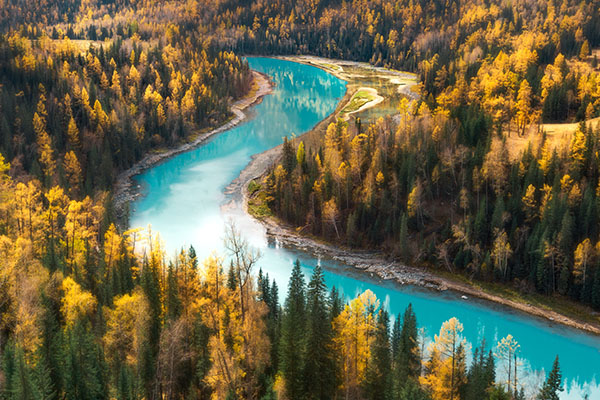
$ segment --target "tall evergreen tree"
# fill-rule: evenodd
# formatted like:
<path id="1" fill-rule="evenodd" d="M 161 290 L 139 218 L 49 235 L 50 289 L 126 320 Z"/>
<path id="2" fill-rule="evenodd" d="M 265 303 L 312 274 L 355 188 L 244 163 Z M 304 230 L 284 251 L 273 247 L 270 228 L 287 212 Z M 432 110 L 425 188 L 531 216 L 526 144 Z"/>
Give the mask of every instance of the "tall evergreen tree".
<path id="1" fill-rule="evenodd" d="M 25 361 L 23 353 L 21 349 L 17 348 L 15 356 L 15 369 L 12 377 L 10 397 L 11 400 L 33 400 L 39 398 L 31 372 Z"/>
<path id="2" fill-rule="evenodd" d="M 157 357 L 160 337 L 162 308 L 160 296 L 160 286 L 158 278 L 158 273 L 153 265 L 146 260 L 144 261 L 141 278 L 141 285 L 147 298 L 150 309 L 150 323 L 148 340 L 142 344 L 140 366 L 140 376 L 143 383 L 145 393 L 149 397 L 154 387 L 153 382 L 155 382 L 155 364 Z"/>
<path id="3" fill-rule="evenodd" d="M 174 320 L 178 318 L 181 312 L 182 305 L 181 304 L 181 298 L 180 300 L 176 274 L 172 263 L 169 263 L 167 274 L 166 302 L 165 306 L 166 310 L 166 316 L 165 316 L 167 320 Z"/>
<path id="4" fill-rule="evenodd" d="M 382 400 L 391 399 L 392 390 L 391 379 L 391 353 L 389 331 L 389 317 L 387 311 L 381 309 L 378 314 L 374 341 L 371 347 L 370 358 L 367 368 L 365 387 L 365 393 L 367 398 L 374 400 Z"/>
<path id="5" fill-rule="evenodd" d="M 69 400 L 97 400 L 107 398 L 108 394 L 106 384 L 104 362 L 101 350 L 94 340 L 92 333 L 88 331 L 82 322 L 78 322 L 74 326 L 67 334 L 67 342 L 64 379 L 65 377 L 65 398 Z"/>
<path id="6" fill-rule="evenodd" d="M 489 388 L 493 386 L 495 378 L 495 364 L 492 352 L 490 351 L 486 356 L 485 339 L 478 348 L 475 349 L 471 366 L 469 370 L 467 378 L 468 382 L 466 386 L 464 400 L 478 400 L 484 398 Z"/>
<path id="7" fill-rule="evenodd" d="M 337 288 L 333 286 L 330 292 L 330 319 L 331 321 L 340 314 L 343 308 L 343 300 Z"/>
<path id="8" fill-rule="evenodd" d="M 327 290 L 322 269 L 318 264 L 315 268 L 308 286 L 307 294 L 306 343 L 304 354 L 305 363 L 303 377 L 305 388 L 305 395 L 307 399 L 322 400 L 334 398 L 336 382 L 335 359 L 331 353 L 332 345 L 332 330 L 329 318 L 329 306 L 327 296 Z"/>
<path id="9" fill-rule="evenodd" d="M 288 287 L 288 293 L 285 301 L 282 319 L 282 331 L 280 345 L 280 368 L 285 379 L 286 393 L 290 399 L 300 399 L 304 391 L 304 386 L 302 377 L 302 373 L 304 365 L 304 359 L 303 354 L 305 343 L 306 312 L 305 285 L 304 277 L 301 270 L 299 260 L 295 261 Z"/>
<path id="10" fill-rule="evenodd" d="M 396 351 L 394 355 L 395 379 L 396 385 L 402 385 L 408 378 L 415 379 L 420 375 L 421 362 L 418 341 L 418 337 L 416 316 L 412 308 L 412 304 L 409 304 L 406 309 L 402 321 L 402 327 L 398 335 L 397 327 L 394 347 Z"/>
<path id="11" fill-rule="evenodd" d="M 546 380 L 539 393 L 537 397 L 538 400 L 559 400 L 559 392 L 561 392 L 565 389 L 562 386 L 562 376 L 561 374 L 558 354 L 554 361 L 552 369 L 548 375 Z"/>

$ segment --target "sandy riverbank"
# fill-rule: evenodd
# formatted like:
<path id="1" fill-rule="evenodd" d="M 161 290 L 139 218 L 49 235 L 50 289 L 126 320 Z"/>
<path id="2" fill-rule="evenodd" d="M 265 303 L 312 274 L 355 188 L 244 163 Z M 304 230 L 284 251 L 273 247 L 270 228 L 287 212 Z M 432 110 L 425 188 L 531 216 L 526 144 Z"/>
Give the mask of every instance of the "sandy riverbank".
<path id="1" fill-rule="evenodd" d="M 198 146 L 214 135 L 221 133 L 234 127 L 244 121 L 247 117 L 245 110 L 261 101 L 264 96 L 272 92 L 274 84 L 267 75 L 260 73 L 256 71 L 252 71 L 254 84 L 253 88 L 249 94 L 231 105 L 231 110 L 234 116 L 231 120 L 217 128 L 207 132 L 199 133 L 188 142 L 182 144 L 176 147 L 161 151 L 149 153 L 141 160 L 127 170 L 118 175 L 114 188 L 114 205 L 118 223 L 123 228 L 127 228 L 128 222 L 129 204 L 133 202 L 142 194 L 139 185 L 134 182 L 133 177 L 167 159 L 183 152 L 188 151 Z"/>

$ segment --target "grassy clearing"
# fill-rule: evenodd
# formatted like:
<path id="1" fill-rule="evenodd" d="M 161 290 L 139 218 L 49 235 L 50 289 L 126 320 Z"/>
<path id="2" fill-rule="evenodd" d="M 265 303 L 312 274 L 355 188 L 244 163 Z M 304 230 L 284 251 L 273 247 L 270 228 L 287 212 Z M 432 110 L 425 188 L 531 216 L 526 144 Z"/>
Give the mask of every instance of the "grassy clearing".
<path id="1" fill-rule="evenodd" d="M 273 215 L 270 209 L 267 204 L 267 195 L 265 191 L 266 190 L 262 190 L 262 185 L 253 180 L 249 182 L 247 189 L 248 191 L 248 201 L 247 205 L 249 214 L 254 217 L 258 219 L 269 217 Z"/>
<path id="2" fill-rule="evenodd" d="M 318 63 L 319 66 L 330 69 L 334 71 L 342 71 L 342 67 L 338 65 L 329 63 Z"/>
<path id="3" fill-rule="evenodd" d="M 548 135 L 558 136 L 566 134 L 571 134 L 575 132 L 578 127 L 580 123 L 576 122 L 577 123 L 568 123 L 546 124 L 542 125 L 543 130 L 545 130 Z M 600 121 L 600 117 L 599 117 L 586 121 L 585 120 L 586 125 L 592 124 L 594 128 Z"/>
<path id="4" fill-rule="evenodd" d="M 349 103 L 342 111 L 342 113 L 348 113 L 355 112 L 363 106 L 371 101 L 375 100 L 375 95 L 369 91 L 363 90 L 358 90 L 354 95 Z"/>
<path id="5" fill-rule="evenodd" d="M 573 134 L 581 123 L 577 122 L 575 123 L 562 123 L 542 124 L 540 128 L 540 132 L 545 132 L 547 141 L 551 147 L 560 151 L 569 147 Z M 509 137 L 507 132 L 504 132 L 507 137 L 507 143 L 511 159 L 515 159 L 531 144 L 534 149 L 538 147 L 542 141 L 542 134 L 537 132 L 537 126 L 532 125 L 523 136 L 518 136 L 516 132 L 512 131 Z M 596 128 L 600 122 L 600 117 L 585 121 L 586 125 Z"/>

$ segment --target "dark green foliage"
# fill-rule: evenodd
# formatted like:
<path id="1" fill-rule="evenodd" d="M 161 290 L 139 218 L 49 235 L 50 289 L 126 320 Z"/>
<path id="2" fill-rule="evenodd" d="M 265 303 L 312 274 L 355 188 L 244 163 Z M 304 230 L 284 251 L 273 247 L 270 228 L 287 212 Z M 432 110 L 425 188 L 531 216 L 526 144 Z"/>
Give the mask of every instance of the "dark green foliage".
<path id="1" fill-rule="evenodd" d="M 314 270 L 307 288 L 306 315 L 306 330 L 303 373 L 304 389 L 304 395 L 306 399 L 317 400 L 326 400 L 334 397 L 336 387 L 335 360 L 332 350 L 332 342 L 333 336 L 330 318 L 330 309 L 327 294 L 327 289 L 321 267 L 317 265 Z"/>
<path id="2" fill-rule="evenodd" d="M 559 400 L 559 395 L 564 389 L 562 385 L 562 377 L 560 369 L 559 360 L 558 356 L 556 356 L 551 370 L 537 397 L 538 400 Z"/>
<path id="3" fill-rule="evenodd" d="M 144 392 L 148 395 L 153 392 L 155 386 L 153 384 L 156 372 L 154 366 L 157 358 L 161 327 L 162 310 L 160 300 L 160 287 L 156 267 L 144 260 L 144 262 L 141 279 L 141 285 L 143 289 L 150 306 L 150 324 L 148 340 L 142 344 L 142 360 L 140 360 L 140 378 L 144 388 Z"/>
<path id="4" fill-rule="evenodd" d="M 93 334 L 87 330 L 83 323 L 79 322 L 67 331 L 66 338 L 64 384 L 65 397 L 69 400 L 97 400 L 108 398 L 107 392 L 106 371 L 102 349 L 95 343 Z"/>
<path id="5" fill-rule="evenodd" d="M 387 311 L 380 310 L 377 317 L 377 322 L 374 341 L 371 347 L 371 357 L 367 366 L 366 377 L 364 391 L 367 399 L 380 400 L 392 399 L 392 366 L 389 330 L 389 317 Z"/>
<path id="6" fill-rule="evenodd" d="M 430 400 L 431 398 L 429 394 L 413 380 L 407 380 L 405 384 L 401 386 L 401 387 L 396 398 L 398 400 Z"/>
<path id="7" fill-rule="evenodd" d="M 492 400 L 511 400 L 511 396 L 504 388 L 504 387 L 497 385 L 498 386 L 493 386 L 488 390 L 487 399 Z"/>
<path id="8" fill-rule="evenodd" d="M 394 380 L 397 385 L 401 385 L 405 382 L 410 379 L 416 380 L 420 376 L 421 368 L 421 357 L 418 342 L 417 321 L 411 304 L 409 304 L 404 313 L 402 320 L 402 324 L 400 326 L 400 318 L 395 322 L 392 346 L 394 351 L 393 358 L 395 369 L 395 373 Z"/>
<path id="9" fill-rule="evenodd" d="M 179 291 L 177 286 L 177 282 L 173 265 L 174 264 L 170 263 L 168 268 L 167 275 L 167 282 L 166 305 L 166 318 L 169 320 L 175 320 L 180 315 L 182 306 L 181 301 L 179 297 Z"/>
<path id="10" fill-rule="evenodd" d="M 495 378 L 495 367 L 494 358 L 491 350 L 486 355 L 486 348 L 485 341 L 483 341 L 480 346 L 476 348 L 473 354 L 473 359 L 468 374 L 468 382 L 465 388 L 464 395 L 464 400 L 476 400 L 485 398 L 486 394 L 489 393 L 494 384 Z"/>
<path id="11" fill-rule="evenodd" d="M 292 272 L 288 286 L 288 291 L 283 310 L 281 328 L 280 350 L 279 352 L 280 356 L 279 365 L 285 379 L 286 385 L 286 392 L 291 399 L 299 399 L 304 391 L 304 385 L 302 372 L 305 364 L 304 352 L 306 337 L 306 296 L 304 276 L 301 271 L 300 262 L 296 260 Z"/>
<path id="12" fill-rule="evenodd" d="M 288 174 L 292 172 L 296 166 L 297 162 L 296 157 L 296 151 L 293 146 L 291 142 L 289 141 L 287 136 L 284 137 L 282 153 L 283 161 L 283 167 Z"/>
<path id="13" fill-rule="evenodd" d="M 330 321 L 331 321 L 340 314 L 343 308 L 343 301 L 340 293 L 334 285 L 330 292 L 329 298 L 330 302 Z"/>

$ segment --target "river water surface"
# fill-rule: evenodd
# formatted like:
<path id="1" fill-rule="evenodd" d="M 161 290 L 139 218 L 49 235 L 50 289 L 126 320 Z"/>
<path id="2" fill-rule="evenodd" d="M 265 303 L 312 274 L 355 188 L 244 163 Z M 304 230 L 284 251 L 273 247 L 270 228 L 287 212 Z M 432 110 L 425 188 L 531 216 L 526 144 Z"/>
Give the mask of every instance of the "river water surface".
<path id="1" fill-rule="evenodd" d="M 194 246 L 201 260 L 215 251 L 223 255 L 222 242 L 225 222 L 231 218 L 251 244 L 261 251 L 260 267 L 278 282 L 281 296 L 285 294 L 293 261 L 299 258 L 307 277 L 318 262 L 324 268 L 327 285 L 339 288 L 349 298 L 367 289 L 372 290 L 392 314 L 401 313 L 409 303 L 413 305 L 419 324 L 431 339 L 438 331 L 443 321 L 456 316 L 464 325 L 464 337 L 474 345 L 484 337 L 489 345 L 511 333 L 521 345 L 522 379 L 531 385 L 538 384 L 543 377 L 539 371 L 550 368 L 554 358 L 558 353 L 567 388 L 560 399 L 581 399 L 586 392 L 590 399 L 600 399 L 600 391 L 596 382 L 600 377 L 600 338 L 486 302 L 462 298 L 454 293 L 440 293 L 409 286 L 402 286 L 372 278 L 349 267 L 326 260 L 320 260 L 302 251 L 284 248 L 268 241 L 264 228 L 241 211 L 240 205 L 224 206 L 230 201 L 223 192 L 251 160 L 251 156 L 279 145 L 283 136 L 304 133 L 333 112 L 345 92 L 345 82 L 315 67 L 282 60 L 265 58 L 248 58 L 251 67 L 270 76 L 276 84 L 275 91 L 250 111 L 252 115 L 246 122 L 214 137 L 198 148 L 178 155 L 148 170 L 135 178 L 143 187 L 144 196 L 132 205 L 131 227 L 144 227 L 151 225 L 153 231 L 159 232 L 170 254 L 183 247 Z M 498 365 L 498 381 L 505 375 L 503 367 Z"/>

